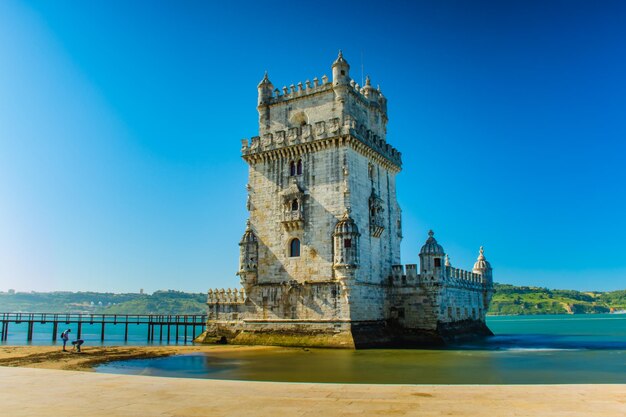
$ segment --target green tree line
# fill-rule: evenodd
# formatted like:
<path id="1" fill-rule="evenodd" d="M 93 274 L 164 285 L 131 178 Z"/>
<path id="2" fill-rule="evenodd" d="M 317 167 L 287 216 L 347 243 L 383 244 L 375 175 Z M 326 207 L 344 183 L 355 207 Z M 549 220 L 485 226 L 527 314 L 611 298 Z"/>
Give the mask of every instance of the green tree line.
<path id="1" fill-rule="evenodd" d="M 44 293 L 34 292 L 26 293 L 0 292 L 0 312 L 27 312 L 117 314 L 205 314 L 207 295 L 203 293 L 190 293 L 168 290 L 170 291 L 157 291 L 152 294 L 126 293 L 121 294 L 89 292 L 48 292 Z M 500 315 L 541 314 L 570 314 L 607 313 L 613 311 L 626 310 L 626 290 L 607 292 L 581 292 L 573 290 L 551 290 L 547 288 L 519 286 L 494 283 L 495 293 L 490 306 L 489 314 Z"/>

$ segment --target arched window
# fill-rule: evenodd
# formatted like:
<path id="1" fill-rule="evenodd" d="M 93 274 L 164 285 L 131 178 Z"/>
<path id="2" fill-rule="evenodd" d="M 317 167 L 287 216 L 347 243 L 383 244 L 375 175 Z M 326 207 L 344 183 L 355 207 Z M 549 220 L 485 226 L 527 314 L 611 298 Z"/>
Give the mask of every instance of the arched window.
<path id="1" fill-rule="evenodd" d="M 350 239 L 344 239 L 344 248 L 351 248 L 352 246 L 352 240 Z"/>
<path id="2" fill-rule="evenodd" d="M 302 161 L 300 158 L 297 162 L 297 166 L 296 173 L 298 175 L 302 175 L 303 171 L 303 166 Z"/>
<path id="3" fill-rule="evenodd" d="M 292 257 L 299 257 L 300 255 L 300 243 L 299 239 L 295 238 L 293 239 L 292 239 L 290 243 L 289 256 Z"/>
<path id="4" fill-rule="evenodd" d="M 299 208 L 299 204 L 297 199 L 292 200 L 291 209 L 293 211 L 297 211 Z"/>
<path id="5" fill-rule="evenodd" d="M 292 161 L 290 162 L 289 175 L 291 176 L 295 176 L 296 174 L 296 165 L 294 161 Z"/>

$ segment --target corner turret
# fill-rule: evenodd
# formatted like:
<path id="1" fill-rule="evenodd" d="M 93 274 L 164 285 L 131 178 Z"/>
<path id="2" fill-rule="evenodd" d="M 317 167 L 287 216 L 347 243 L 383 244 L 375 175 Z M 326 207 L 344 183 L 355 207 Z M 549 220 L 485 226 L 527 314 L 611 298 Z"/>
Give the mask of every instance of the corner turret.
<path id="1" fill-rule="evenodd" d="M 239 272 L 236 274 L 240 276 L 240 281 L 243 287 L 248 291 L 251 286 L 257 283 L 258 263 L 258 240 L 250 225 L 250 221 L 248 219 L 246 229 L 239 244 L 240 248 L 240 253 Z"/>
<path id="2" fill-rule="evenodd" d="M 484 255 L 484 249 L 482 245 L 479 251 L 479 255 L 474 265 L 473 270 L 474 273 L 479 274 L 483 276 L 483 282 L 486 284 L 492 284 L 492 269 L 490 263 L 486 259 Z"/>
<path id="3" fill-rule="evenodd" d="M 264 77 L 258 85 L 258 105 L 267 104 L 272 97 L 274 87 L 270 80 L 269 80 L 267 71 L 266 70 Z"/>
<path id="4" fill-rule="evenodd" d="M 442 261 L 445 254 L 443 247 L 439 245 L 434 237 L 434 233 L 431 229 L 428 234 L 429 236 L 425 243 L 422 247 L 419 254 L 420 262 L 420 275 L 427 278 L 443 278 L 443 263 Z"/>
<path id="5" fill-rule="evenodd" d="M 349 63 L 344 59 L 341 49 L 338 55 L 338 57 L 332 65 L 333 85 L 335 86 L 343 84 L 349 85 L 350 81 L 349 71 L 350 67 Z"/>

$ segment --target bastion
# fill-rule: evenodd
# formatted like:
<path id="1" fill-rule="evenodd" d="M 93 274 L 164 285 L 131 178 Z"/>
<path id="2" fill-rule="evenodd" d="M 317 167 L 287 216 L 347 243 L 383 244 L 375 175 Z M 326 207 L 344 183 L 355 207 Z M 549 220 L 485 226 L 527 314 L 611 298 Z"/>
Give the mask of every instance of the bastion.
<path id="1" fill-rule="evenodd" d="M 208 324 L 198 342 L 353 348 L 386 347 L 412 347 L 443 344 L 460 339 L 492 335 L 484 320 L 493 292 L 492 269 L 481 248 L 473 270 L 455 269 L 431 230 L 419 254 L 419 264 L 400 265 L 400 244 L 403 237 L 401 211 L 396 198 L 396 176 L 402 168 L 401 153 L 386 141 L 387 99 L 367 78 L 363 87 L 350 78 L 350 66 L 340 52 L 332 67 L 332 81 L 325 76 L 279 89 L 274 87 L 266 73 L 258 88 L 259 135 L 242 141 L 241 152 L 249 171 L 247 207 L 249 218 L 240 243 L 239 277 L 242 288 L 208 290 Z"/>

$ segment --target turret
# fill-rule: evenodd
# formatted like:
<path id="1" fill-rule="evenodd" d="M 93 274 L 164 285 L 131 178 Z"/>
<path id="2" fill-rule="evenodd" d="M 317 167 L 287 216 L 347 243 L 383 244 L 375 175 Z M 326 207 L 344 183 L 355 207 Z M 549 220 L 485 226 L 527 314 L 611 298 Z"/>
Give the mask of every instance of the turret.
<path id="1" fill-rule="evenodd" d="M 490 263 L 486 259 L 484 255 L 484 248 L 481 246 L 479 251 L 479 255 L 474 265 L 473 270 L 474 273 L 482 275 L 484 284 L 492 284 L 493 282 L 492 273 L 492 269 Z"/>
<path id="2" fill-rule="evenodd" d="M 269 99 L 271 99 L 273 92 L 273 86 L 270 80 L 269 80 L 267 71 L 266 70 L 264 77 L 258 85 L 258 105 L 268 104 Z"/>
<path id="3" fill-rule="evenodd" d="M 246 229 L 239 244 L 240 248 L 240 262 L 238 276 L 239 274 L 242 286 L 248 291 L 251 285 L 255 284 L 257 280 L 258 262 L 258 240 L 251 227 L 249 219 L 248 221 Z"/>
<path id="4" fill-rule="evenodd" d="M 422 247 L 419 254 L 420 260 L 420 275 L 424 278 L 428 279 L 433 278 L 440 279 L 444 277 L 443 258 L 445 254 L 443 247 L 439 245 L 434 237 L 434 233 L 431 229 L 428 234 L 429 236 L 425 243 Z"/>
<path id="5" fill-rule="evenodd" d="M 341 49 L 338 55 L 338 57 L 332 65 L 333 85 L 335 86 L 344 84 L 345 85 L 349 85 L 350 81 L 349 71 L 350 67 L 348 63 L 344 58 Z"/>
<path id="6" fill-rule="evenodd" d="M 360 234 L 356 224 L 350 216 L 350 210 L 347 209 L 341 220 L 337 223 L 333 234 L 334 244 L 334 256 L 333 267 L 336 272 L 336 278 L 349 278 L 354 270 L 359 267 L 358 250 L 359 241 Z"/>
<path id="7" fill-rule="evenodd" d="M 379 100 L 380 92 L 376 89 L 372 87 L 370 78 L 368 75 L 366 78 L 365 85 L 363 88 L 363 95 L 375 106 L 380 106 Z"/>

